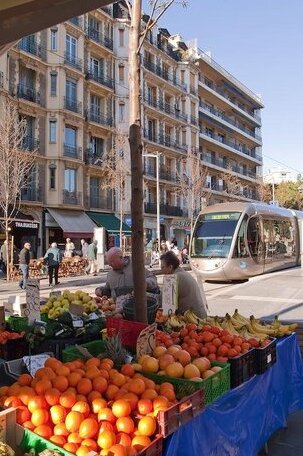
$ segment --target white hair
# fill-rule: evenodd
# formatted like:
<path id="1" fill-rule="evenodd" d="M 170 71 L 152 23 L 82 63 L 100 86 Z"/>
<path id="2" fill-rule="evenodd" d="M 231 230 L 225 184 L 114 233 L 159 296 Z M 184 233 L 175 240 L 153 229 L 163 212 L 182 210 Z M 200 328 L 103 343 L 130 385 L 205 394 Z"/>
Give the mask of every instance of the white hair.
<path id="1" fill-rule="evenodd" d="M 54 242 L 51 244 L 51 248 L 57 248 L 57 244 L 58 243 Z"/>

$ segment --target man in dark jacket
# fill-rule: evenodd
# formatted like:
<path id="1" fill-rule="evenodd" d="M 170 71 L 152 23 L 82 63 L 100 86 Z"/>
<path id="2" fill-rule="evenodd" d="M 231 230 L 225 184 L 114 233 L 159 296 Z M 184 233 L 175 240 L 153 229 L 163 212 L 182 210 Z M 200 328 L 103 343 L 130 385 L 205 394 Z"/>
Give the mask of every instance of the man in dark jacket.
<path id="1" fill-rule="evenodd" d="M 54 242 L 44 255 L 44 258 L 48 267 L 49 282 L 49 286 L 51 286 L 53 281 L 53 276 L 55 280 L 55 285 L 59 284 L 58 279 L 58 275 L 59 267 L 61 260 L 61 256 L 60 251 L 57 247 L 57 244 Z"/>
<path id="2" fill-rule="evenodd" d="M 30 251 L 31 247 L 31 243 L 27 242 L 24 244 L 24 248 L 20 251 L 19 258 L 19 267 L 22 273 L 22 277 L 19 282 L 19 287 L 22 289 L 26 289 L 27 282 L 29 275 L 29 266 L 31 255 Z"/>

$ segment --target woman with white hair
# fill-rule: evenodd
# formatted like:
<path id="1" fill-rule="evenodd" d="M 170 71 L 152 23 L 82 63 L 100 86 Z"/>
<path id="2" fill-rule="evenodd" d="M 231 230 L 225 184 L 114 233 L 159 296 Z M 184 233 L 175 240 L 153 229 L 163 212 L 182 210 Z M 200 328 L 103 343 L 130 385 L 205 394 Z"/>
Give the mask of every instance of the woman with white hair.
<path id="1" fill-rule="evenodd" d="M 59 266 L 61 261 L 61 255 L 56 243 L 54 242 L 53 242 L 50 247 L 47 251 L 44 256 L 44 259 L 48 267 L 49 285 L 50 286 L 52 286 L 53 281 L 53 277 L 55 280 L 55 285 L 59 284 L 58 277 Z"/>
<path id="2" fill-rule="evenodd" d="M 67 238 L 66 240 L 64 256 L 67 257 L 72 257 L 74 254 L 75 246 L 73 242 L 72 242 L 70 238 Z"/>

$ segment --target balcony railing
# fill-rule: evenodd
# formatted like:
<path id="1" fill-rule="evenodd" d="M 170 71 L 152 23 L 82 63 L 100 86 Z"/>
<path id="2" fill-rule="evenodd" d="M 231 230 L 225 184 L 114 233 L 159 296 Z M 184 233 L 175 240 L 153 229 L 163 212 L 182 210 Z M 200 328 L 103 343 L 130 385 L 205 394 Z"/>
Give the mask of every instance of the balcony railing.
<path id="1" fill-rule="evenodd" d="M 220 119 L 232 125 L 238 129 L 244 132 L 248 135 L 251 136 L 259 141 L 263 140 L 262 139 L 259 135 L 256 134 L 251 130 L 245 127 L 238 122 L 234 120 L 228 116 L 224 113 L 210 106 L 203 102 L 199 102 L 199 106 L 204 112 L 209 113 L 210 113 Z"/>
<path id="2" fill-rule="evenodd" d="M 98 166 L 102 166 L 102 160 L 103 152 L 98 154 L 92 151 L 94 150 L 91 149 L 86 149 L 85 154 L 85 159 L 84 157 L 85 163 L 85 164 L 90 165 Z"/>
<path id="3" fill-rule="evenodd" d="M 32 136 L 27 135 L 27 136 L 24 137 L 22 143 L 22 149 L 28 151 L 37 151 L 39 148 L 39 140 L 36 139 Z"/>
<path id="4" fill-rule="evenodd" d="M 172 46 L 166 43 L 161 43 L 161 41 L 157 40 L 157 44 L 158 49 L 162 50 L 164 53 L 172 58 L 177 61 L 179 61 L 181 60 L 179 52 L 174 50 Z M 152 43 L 150 44 L 154 44 L 156 43 Z M 150 39 L 149 41 L 151 41 Z"/>
<path id="5" fill-rule="evenodd" d="M 26 38 L 22 38 L 20 42 L 18 44 L 18 48 L 21 50 L 36 56 L 41 57 L 41 46 L 36 43 L 36 41 L 30 41 L 30 40 Z"/>
<path id="6" fill-rule="evenodd" d="M 108 210 L 112 210 L 113 208 L 112 198 L 105 198 L 93 195 L 90 195 L 89 202 L 90 208 L 103 209 Z"/>
<path id="7" fill-rule="evenodd" d="M 177 177 L 171 172 L 167 170 L 161 169 L 159 171 L 159 179 L 161 180 L 165 180 L 171 182 L 177 182 Z M 145 176 L 156 178 L 156 170 L 154 167 L 146 165 L 144 168 L 143 173 Z"/>
<path id="8" fill-rule="evenodd" d="M 81 160 L 82 158 L 82 148 L 77 146 L 66 144 L 64 144 L 63 151 L 63 155 L 67 157 L 79 159 Z"/>
<path id="9" fill-rule="evenodd" d="M 81 23 L 80 18 L 79 16 L 75 16 L 73 17 L 68 19 L 68 23 L 69 22 L 78 27 L 81 27 Z"/>
<path id="10" fill-rule="evenodd" d="M 27 187 L 21 190 L 21 200 L 24 201 L 38 202 L 42 202 L 42 192 L 41 188 L 32 186 L 34 187 Z"/>
<path id="11" fill-rule="evenodd" d="M 187 215 L 187 210 L 181 208 L 177 206 L 173 206 L 166 204 L 160 204 L 160 214 L 170 216 L 186 217 Z M 146 213 L 156 214 L 157 212 L 157 204 L 152 202 L 149 202 L 144 204 L 144 209 Z"/>
<path id="12" fill-rule="evenodd" d="M 17 94 L 18 98 L 20 98 L 36 103 L 40 104 L 40 93 L 33 89 L 23 84 L 18 84 L 17 89 Z"/>
<path id="13" fill-rule="evenodd" d="M 191 124 L 197 126 L 199 125 L 199 121 L 197 117 L 193 115 L 190 116 L 191 122 Z"/>
<path id="14" fill-rule="evenodd" d="M 73 191 L 63 190 L 63 204 L 81 205 L 81 193 L 79 192 Z"/>
<path id="15" fill-rule="evenodd" d="M 82 114 L 82 103 L 73 98 L 68 97 L 64 97 L 64 109 L 80 114 Z"/>
<path id="16" fill-rule="evenodd" d="M 154 133 L 150 131 L 146 130 L 144 130 L 144 138 L 148 139 L 149 141 L 175 149 L 180 150 L 184 153 L 186 153 L 188 148 L 187 144 L 182 144 L 179 142 L 171 138 L 170 136 L 166 135 L 157 135 Z"/>
<path id="17" fill-rule="evenodd" d="M 187 91 L 187 86 L 186 84 L 181 82 L 178 78 L 170 74 L 170 72 L 162 68 L 161 66 L 157 65 L 150 61 L 146 59 L 144 59 L 143 63 L 144 67 L 150 71 L 158 76 L 183 90 Z"/>
<path id="18" fill-rule="evenodd" d="M 241 104 L 236 102 L 236 100 L 232 99 L 225 90 L 221 88 L 211 81 L 206 78 L 200 75 L 199 80 L 199 81 L 210 89 L 214 91 L 229 101 L 234 105 L 255 119 L 260 123 L 261 121 L 261 117 L 259 113 L 252 110 L 251 111 L 245 108 L 245 106 Z"/>
<path id="19" fill-rule="evenodd" d="M 113 42 L 112 38 L 96 29 L 92 27 L 88 27 L 87 35 L 89 39 L 90 39 L 102 45 L 111 50 L 113 50 Z"/>
<path id="20" fill-rule="evenodd" d="M 65 51 L 64 56 L 64 63 L 77 69 L 81 71 L 82 71 L 83 66 L 83 62 L 82 59 L 81 59 L 67 51 Z"/>
<path id="21" fill-rule="evenodd" d="M 212 164 L 221 168 L 228 169 L 244 176 L 247 176 L 253 179 L 256 179 L 256 173 L 255 173 L 237 165 L 230 165 L 230 163 L 222 158 L 218 158 L 212 157 L 205 155 L 203 155 L 203 160 L 208 163 Z"/>
<path id="22" fill-rule="evenodd" d="M 164 112 L 169 115 L 174 117 L 179 120 L 186 122 L 187 122 L 188 118 L 187 115 L 180 111 L 179 107 L 176 105 L 172 106 L 171 104 L 158 100 L 155 98 L 151 97 L 146 94 L 144 94 L 144 100 L 148 105 L 160 110 L 160 111 Z"/>
<path id="23" fill-rule="evenodd" d="M 103 114 L 96 112 L 92 110 L 89 110 L 87 114 L 87 119 L 88 121 L 111 127 L 113 126 L 113 118 L 108 116 L 104 116 Z"/>
<path id="24" fill-rule="evenodd" d="M 262 162 L 262 156 L 256 153 L 254 148 L 251 149 L 245 146 L 242 146 L 235 143 L 214 133 L 210 133 L 210 132 L 203 128 L 201 130 L 200 128 L 200 133 L 206 136 L 215 140 L 216 141 L 229 147 L 253 158 L 259 161 L 260 162 Z"/>
<path id="25" fill-rule="evenodd" d="M 93 72 L 88 72 L 86 75 L 86 79 L 88 80 L 92 80 L 111 89 L 115 88 L 114 87 L 114 80 L 101 74 L 97 74 Z"/>

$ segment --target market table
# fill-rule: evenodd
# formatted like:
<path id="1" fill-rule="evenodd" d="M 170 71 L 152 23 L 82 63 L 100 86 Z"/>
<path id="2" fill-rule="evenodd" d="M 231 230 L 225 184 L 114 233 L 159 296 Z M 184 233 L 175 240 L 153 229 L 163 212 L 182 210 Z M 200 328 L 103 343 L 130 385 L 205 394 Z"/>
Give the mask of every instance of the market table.
<path id="1" fill-rule="evenodd" d="M 277 363 L 265 373 L 252 378 L 238 387 L 226 393 L 208 407 L 192 421 L 181 428 L 165 441 L 164 448 L 164 456 L 184 456 L 185 454 L 193 456 L 256 456 L 266 443 L 272 433 L 281 428 L 287 426 L 287 416 L 303 408 L 303 368 L 301 355 L 297 341 L 296 333 L 277 342 Z"/>

